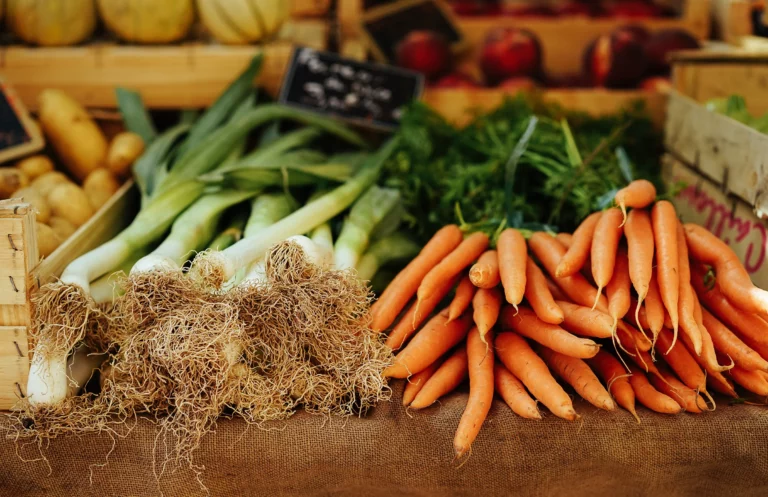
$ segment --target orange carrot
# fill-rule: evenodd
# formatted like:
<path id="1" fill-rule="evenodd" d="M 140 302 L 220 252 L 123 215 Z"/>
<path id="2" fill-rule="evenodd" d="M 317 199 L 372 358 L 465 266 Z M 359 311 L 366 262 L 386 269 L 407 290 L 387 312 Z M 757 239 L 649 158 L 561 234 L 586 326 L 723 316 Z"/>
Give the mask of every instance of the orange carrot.
<path id="1" fill-rule="evenodd" d="M 458 284 L 453 300 L 449 306 L 449 317 L 448 321 L 452 321 L 464 313 L 469 306 L 475 294 L 476 288 L 472 283 L 468 275 L 465 275 Z"/>
<path id="2" fill-rule="evenodd" d="M 706 391 L 706 376 L 691 354 L 682 343 L 675 343 L 673 346 L 673 337 L 670 331 L 665 329 L 660 332 L 658 339 L 658 343 L 661 348 L 662 356 L 671 368 L 688 387 L 695 390 Z"/>
<path id="3" fill-rule="evenodd" d="M 556 240 L 563 245 L 566 249 L 570 249 L 573 242 L 573 235 L 569 233 L 561 232 L 555 236 Z"/>
<path id="4" fill-rule="evenodd" d="M 620 208 L 626 219 L 626 209 L 629 207 L 637 209 L 645 208 L 654 202 L 656 198 L 656 187 L 650 182 L 643 179 L 633 181 L 627 186 L 618 191 L 615 196 L 615 202 Z"/>
<path id="5" fill-rule="evenodd" d="M 656 272 L 653 272 L 646 296 L 644 304 L 649 327 L 653 335 L 655 343 L 658 334 L 665 325 L 665 311 L 659 290 Z"/>
<path id="6" fill-rule="evenodd" d="M 417 297 L 419 302 L 423 302 L 439 289 L 444 282 L 451 279 L 459 274 L 482 254 L 487 248 L 489 241 L 488 237 L 485 233 L 477 232 L 468 237 L 452 252 L 428 272 L 417 289 Z"/>
<path id="7" fill-rule="evenodd" d="M 598 408 L 611 411 L 615 409 L 615 404 L 610 395 L 594 373 L 583 360 L 563 355 L 546 348 L 538 346 L 536 350 L 551 370 L 557 374 L 562 380 L 571 385 L 580 396 Z"/>
<path id="8" fill-rule="evenodd" d="M 409 406 L 417 396 L 417 395 L 423 388 L 429 379 L 431 378 L 441 365 L 442 361 L 439 359 L 419 373 L 415 374 L 406 380 L 402 401 L 404 406 Z"/>
<path id="9" fill-rule="evenodd" d="M 474 311 L 473 318 L 476 326 L 479 331 L 481 339 L 485 342 L 485 337 L 495 324 L 498 319 L 502 301 L 502 296 L 500 291 L 496 288 L 487 289 L 481 288 L 477 290 L 472 302 Z"/>
<path id="10" fill-rule="evenodd" d="M 757 314 L 768 313 L 768 291 L 755 287 L 743 265 L 733 250 L 722 241 L 703 227 L 693 224 L 685 224 L 684 229 L 691 256 L 697 260 L 713 266 L 717 277 L 717 282 L 722 292 L 733 305 L 744 311 Z"/>
<path id="11" fill-rule="evenodd" d="M 708 389 L 710 388 L 716 392 L 733 398 L 738 398 L 739 396 L 734 387 L 733 383 L 722 374 L 724 373 L 716 372 L 714 373 L 708 373 L 707 380 Z"/>
<path id="12" fill-rule="evenodd" d="M 596 299 L 598 299 L 597 309 L 608 312 L 607 299 L 602 295 L 579 273 L 559 278 L 555 276 L 555 269 L 565 253 L 565 249 L 551 236 L 543 232 L 536 232 L 529 239 L 529 246 L 544 268 L 564 292 L 571 301 L 586 306 L 593 307 Z"/>
<path id="13" fill-rule="evenodd" d="M 645 299 L 650 287 L 653 270 L 654 252 L 655 248 L 652 224 L 650 216 L 646 210 L 640 209 L 634 209 L 629 213 L 624 230 L 627 241 L 629 272 L 631 282 L 638 295 L 638 301 L 641 305 Z M 640 306 L 635 307 L 635 320 L 639 321 L 638 315 Z M 642 328 L 638 322 L 638 327 Z"/>
<path id="14" fill-rule="evenodd" d="M 656 259 L 658 274 L 658 283 L 661 299 L 671 318 L 674 331 L 672 345 L 677 339 L 679 318 L 678 313 L 679 289 L 679 261 L 677 235 L 677 228 L 678 220 L 674 206 L 669 201 L 663 200 L 655 203 L 651 213 L 656 251 Z"/>
<path id="15" fill-rule="evenodd" d="M 420 409 L 428 407 L 437 401 L 438 399 L 454 390 L 466 378 L 468 369 L 467 356 L 467 350 L 466 346 L 459 346 L 451 356 L 445 360 L 423 386 L 410 404 L 410 407 L 414 409 Z"/>
<path id="16" fill-rule="evenodd" d="M 469 382 L 469 394 L 466 407 L 462 415 L 454 440 L 455 456 L 460 457 L 467 453 L 478 434 L 492 404 L 494 393 L 494 354 L 487 354 L 487 346 L 482 339 L 478 330 L 473 327 L 467 338 L 467 355 Z M 493 345 L 493 334 L 488 334 L 485 339 Z"/>
<path id="17" fill-rule="evenodd" d="M 615 328 L 617 322 L 621 319 L 628 313 L 630 306 L 630 282 L 627 253 L 624 249 L 620 248 L 616 257 L 616 262 L 613 275 L 606 288 L 606 294 L 608 301 L 610 315 L 613 319 L 613 328 Z"/>
<path id="18" fill-rule="evenodd" d="M 695 413 L 700 413 L 704 410 L 707 410 L 707 406 L 704 400 L 697 392 L 678 380 L 675 376 L 665 370 L 661 370 L 661 377 L 651 376 L 650 380 L 656 389 L 674 399 L 686 412 Z"/>
<path id="19" fill-rule="evenodd" d="M 499 236 L 497 242 L 497 249 L 499 260 L 499 268 L 502 285 L 504 289 L 506 301 L 510 304 L 517 306 L 522 302 L 526 286 L 526 265 L 528 260 L 526 241 L 522 234 L 517 230 L 509 228 L 503 231 Z"/>
<path id="20" fill-rule="evenodd" d="M 433 318 L 418 332 L 407 346 L 397 354 L 394 360 L 394 364 L 385 369 L 383 373 L 385 377 L 400 378 L 406 378 L 411 375 L 421 372 L 445 353 L 463 340 L 472 324 L 471 316 L 467 313 L 458 319 L 447 324 L 447 309 Z"/>
<path id="21" fill-rule="evenodd" d="M 768 371 L 768 362 L 764 359 L 755 351 L 747 345 L 710 312 L 704 309 L 703 314 L 704 324 L 717 350 L 730 357 L 740 368 L 748 370 L 757 370 Z"/>
<path id="22" fill-rule="evenodd" d="M 418 287 L 426 275 L 461 243 L 463 234 L 457 225 L 449 225 L 440 229 L 424 247 L 416 258 L 411 261 L 393 280 L 371 308 L 372 323 L 371 328 L 376 331 L 383 331 L 391 325 L 417 291 Z"/>
<path id="23" fill-rule="evenodd" d="M 613 324 L 612 319 L 609 315 L 597 310 L 591 308 L 563 301 L 555 301 L 564 314 L 564 320 L 561 325 L 562 328 L 577 335 L 598 338 L 609 338 L 613 336 Z"/>
<path id="24" fill-rule="evenodd" d="M 496 351 L 501 361 L 511 373 L 523 383 L 531 394 L 557 416 L 572 421 L 578 418 L 570 397 L 557 382 L 552 375 L 544 362 L 533 350 L 523 338 L 513 332 L 503 332 L 496 337 Z"/>
<path id="25" fill-rule="evenodd" d="M 584 358 L 593 357 L 599 350 L 600 346 L 591 340 L 577 337 L 564 330 L 559 326 L 544 322 L 537 318 L 533 311 L 525 307 L 520 307 L 517 313 L 510 307 L 505 307 L 502 311 L 501 321 L 503 326 L 537 342 L 551 349 L 573 357 Z"/>
<path id="26" fill-rule="evenodd" d="M 594 232 L 597 224 L 602 215 L 602 212 L 596 212 L 585 218 L 573 234 L 570 246 L 566 246 L 567 250 L 564 254 L 559 262 L 556 266 L 553 276 L 562 277 L 572 276 L 579 272 L 584 265 L 590 252 Z"/>
<path id="27" fill-rule="evenodd" d="M 549 277 L 545 276 L 547 287 L 551 294 L 553 298 L 557 301 L 565 301 L 572 302 L 559 286 L 553 281 Z M 558 324 L 557 322 L 552 324 Z"/>
<path id="28" fill-rule="evenodd" d="M 594 357 L 586 361 L 597 373 L 607 385 L 608 390 L 619 405 L 628 411 L 640 422 L 636 412 L 635 403 L 635 395 L 628 378 L 628 375 L 624 368 L 618 360 L 608 352 L 602 350 Z"/>
<path id="29" fill-rule="evenodd" d="M 733 363 L 721 366 L 718 362 L 713 342 L 706 328 L 703 325 L 699 327 L 702 339 L 702 354 L 696 355 L 694 345 L 688 335 L 684 333 L 680 335 L 681 340 L 686 348 L 694 359 L 709 375 L 726 371 L 733 367 Z"/>
<path id="30" fill-rule="evenodd" d="M 480 256 L 478 260 L 471 268 L 469 273 L 470 279 L 475 286 L 479 288 L 483 288 L 487 289 L 496 287 L 500 282 L 499 260 L 498 255 L 496 250 L 488 250 Z"/>
<path id="31" fill-rule="evenodd" d="M 747 390 L 761 396 L 768 396 L 768 379 L 758 371 L 751 371 L 743 369 L 739 367 L 735 367 L 728 372 L 735 382 Z"/>
<path id="32" fill-rule="evenodd" d="M 554 324 L 558 324 L 562 322 L 564 318 L 563 311 L 555 302 L 546 278 L 539 267 L 530 259 L 528 259 L 526 269 L 526 280 L 525 297 L 528 303 L 533 309 L 538 317 L 545 322 Z"/>
<path id="33" fill-rule="evenodd" d="M 680 323 L 684 335 L 687 335 L 697 356 L 702 354 L 702 330 L 700 330 L 695 318 L 695 311 L 694 292 L 690 282 L 691 276 L 688 251 L 685 236 L 683 230 L 682 225 L 679 221 L 676 223 L 678 248 L 679 288 L 679 292 L 678 311 Z"/>
<path id="34" fill-rule="evenodd" d="M 388 336 L 385 344 L 394 350 L 400 349 L 449 292 L 455 284 L 457 277 L 454 278 L 443 283 L 442 287 L 428 299 L 420 303 L 416 302 L 412 303 L 408 310 L 394 327 Z"/>
<path id="35" fill-rule="evenodd" d="M 496 363 L 494 367 L 494 377 L 495 391 L 500 394 L 505 403 L 518 415 L 527 419 L 541 419 L 541 415 L 537 407 L 536 402 L 527 392 L 522 382 L 518 379 L 501 363 Z"/>
<path id="36" fill-rule="evenodd" d="M 647 352 L 651 350 L 652 346 L 652 341 L 632 325 L 623 321 L 619 321 L 617 324 L 617 330 L 624 333 L 631 338 L 638 349 L 643 352 Z"/>
<path id="37" fill-rule="evenodd" d="M 616 258 L 618 247 L 623 232 L 622 223 L 622 214 L 620 210 L 616 208 L 610 208 L 603 213 L 595 228 L 591 249 L 592 274 L 597 287 L 598 295 L 608 285 L 614 273 Z M 596 302 L 592 307 L 596 306 Z"/>
<path id="38" fill-rule="evenodd" d="M 680 405 L 672 398 L 665 394 L 660 392 L 653 387 L 649 381 L 647 376 L 638 367 L 630 366 L 631 374 L 629 380 L 638 401 L 646 407 L 656 412 L 664 414 L 678 414 L 682 410 Z"/>

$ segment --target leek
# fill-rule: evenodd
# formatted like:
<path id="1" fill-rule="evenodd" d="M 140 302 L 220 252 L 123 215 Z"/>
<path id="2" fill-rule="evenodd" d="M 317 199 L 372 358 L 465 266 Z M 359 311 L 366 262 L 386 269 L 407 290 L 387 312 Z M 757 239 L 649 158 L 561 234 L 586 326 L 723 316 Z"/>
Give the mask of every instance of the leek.
<path id="1" fill-rule="evenodd" d="M 222 250 L 230 246 L 241 239 L 243 235 L 243 231 L 246 223 L 248 212 L 244 209 L 238 209 L 231 217 L 228 226 L 222 231 L 209 243 L 208 248 L 210 250 Z"/>
<path id="2" fill-rule="evenodd" d="M 373 242 L 367 251 L 360 259 L 357 265 L 357 270 L 359 278 L 366 281 L 371 281 L 381 267 L 389 263 L 401 260 L 407 260 L 411 259 L 417 255 L 421 248 L 418 244 L 401 234 L 397 233 Z"/>
<path id="3" fill-rule="evenodd" d="M 252 237 L 290 214 L 294 209 L 294 202 L 287 194 L 264 194 L 257 197 L 251 202 L 251 213 L 248 219 L 243 232 L 244 238 Z"/>
<path id="4" fill-rule="evenodd" d="M 316 244 L 323 249 L 327 251 L 332 255 L 333 253 L 333 233 L 330 224 L 326 222 L 316 227 L 310 232 L 309 237 Z M 319 198 L 327 192 L 322 190 L 317 190 L 309 199 L 310 202 Z"/>

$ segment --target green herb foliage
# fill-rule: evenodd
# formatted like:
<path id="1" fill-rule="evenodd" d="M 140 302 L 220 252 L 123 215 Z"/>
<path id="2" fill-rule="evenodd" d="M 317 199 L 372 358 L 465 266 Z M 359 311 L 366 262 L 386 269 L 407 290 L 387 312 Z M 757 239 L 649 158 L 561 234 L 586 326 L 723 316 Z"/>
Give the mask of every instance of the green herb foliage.
<path id="1" fill-rule="evenodd" d="M 456 128 L 423 103 L 415 103 L 405 112 L 400 129 L 401 147 L 386 166 L 384 183 L 401 190 L 407 220 L 417 236 L 424 241 L 445 224 L 460 222 L 466 231 L 484 231 L 493 236 L 503 226 L 525 229 L 573 230 L 589 212 L 609 206 L 614 194 L 632 178 L 648 178 L 661 188 L 658 159 L 661 149 L 661 139 L 640 104 L 614 116 L 597 118 L 565 111 L 559 107 L 529 98 L 509 98 L 496 110 L 478 116 L 464 128 Z"/>

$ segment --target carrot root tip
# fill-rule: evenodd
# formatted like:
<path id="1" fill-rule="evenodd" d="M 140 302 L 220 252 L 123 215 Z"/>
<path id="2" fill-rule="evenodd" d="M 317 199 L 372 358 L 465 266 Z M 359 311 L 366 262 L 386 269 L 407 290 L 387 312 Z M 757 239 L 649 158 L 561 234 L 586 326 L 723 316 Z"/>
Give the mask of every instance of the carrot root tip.
<path id="1" fill-rule="evenodd" d="M 594 303 L 593 302 L 592 310 L 594 310 L 599 302 L 603 287 L 602 286 L 598 286 L 598 287 Z"/>

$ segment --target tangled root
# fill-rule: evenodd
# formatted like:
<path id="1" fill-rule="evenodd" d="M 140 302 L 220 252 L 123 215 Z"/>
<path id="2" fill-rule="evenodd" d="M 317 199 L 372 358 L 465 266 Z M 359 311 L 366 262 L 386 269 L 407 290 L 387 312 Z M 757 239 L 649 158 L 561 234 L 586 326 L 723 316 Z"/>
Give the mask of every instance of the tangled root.
<path id="1" fill-rule="evenodd" d="M 85 337 L 89 325 L 94 319 L 98 320 L 103 314 L 90 300 L 82 289 L 77 286 L 56 282 L 45 285 L 33 295 L 32 300 L 34 311 L 33 325 L 30 331 L 30 344 L 36 353 L 45 354 L 50 352 L 63 353 L 70 350 Z"/>
<path id="2" fill-rule="evenodd" d="M 196 282 L 201 288 L 218 289 L 222 288 L 227 281 L 226 268 L 227 259 L 221 252 L 209 250 L 198 254 L 195 258 L 189 271 L 189 275 L 192 281 Z"/>

